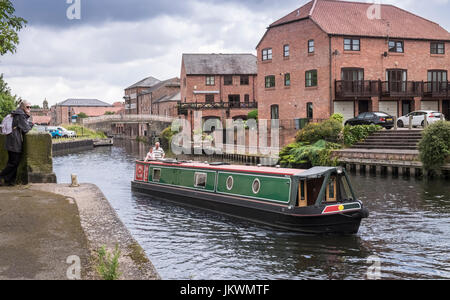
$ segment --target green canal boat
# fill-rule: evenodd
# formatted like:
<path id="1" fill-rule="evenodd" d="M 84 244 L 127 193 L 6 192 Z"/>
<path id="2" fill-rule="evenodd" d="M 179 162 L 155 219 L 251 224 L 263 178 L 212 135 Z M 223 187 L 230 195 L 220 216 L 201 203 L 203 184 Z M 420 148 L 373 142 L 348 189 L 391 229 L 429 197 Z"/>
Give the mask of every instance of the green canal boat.
<path id="1" fill-rule="evenodd" d="M 153 197 L 228 215 L 287 230 L 304 233 L 334 233 L 353 234 L 357 233 L 362 219 L 368 217 L 368 211 L 356 197 L 344 169 L 333 167 L 316 167 L 306 170 L 251 166 L 241 166 L 218 163 L 181 162 L 174 160 L 161 160 L 148 162 L 136 161 L 135 177 L 132 183 L 132 189 L 137 192 L 147 194 Z"/>

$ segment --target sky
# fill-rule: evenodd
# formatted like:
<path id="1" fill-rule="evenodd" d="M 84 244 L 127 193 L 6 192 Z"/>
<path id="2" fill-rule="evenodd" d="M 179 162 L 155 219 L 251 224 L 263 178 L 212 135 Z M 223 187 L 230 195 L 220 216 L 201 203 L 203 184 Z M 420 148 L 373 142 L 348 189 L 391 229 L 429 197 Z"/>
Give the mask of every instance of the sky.
<path id="1" fill-rule="evenodd" d="M 14 93 L 34 104 L 42 105 L 44 98 L 52 105 L 70 98 L 95 98 L 110 103 L 123 100 L 124 89 L 149 75 L 162 80 L 180 76 L 181 58 L 183 53 L 256 53 L 255 47 L 271 23 L 293 11 L 309 1 L 305 0 L 170 0 L 12 0 L 17 15 L 28 20 L 27 27 L 19 33 L 20 43 L 16 53 L 0 57 L 0 70 Z M 392 4 L 438 23 L 450 32 L 450 0 L 382 0 L 381 4 Z"/>

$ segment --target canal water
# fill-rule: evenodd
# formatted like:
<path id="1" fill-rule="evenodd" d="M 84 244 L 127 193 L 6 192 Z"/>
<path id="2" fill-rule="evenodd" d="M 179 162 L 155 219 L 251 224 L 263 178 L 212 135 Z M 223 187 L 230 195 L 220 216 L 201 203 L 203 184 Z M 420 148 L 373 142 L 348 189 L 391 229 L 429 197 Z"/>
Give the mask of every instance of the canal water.
<path id="1" fill-rule="evenodd" d="M 370 210 L 370 217 L 363 220 L 359 233 L 354 236 L 311 236 L 285 232 L 224 216 L 153 199 L 148 196 L 132 193 L 129 182 L 133 179 L 135 158 L 144 158 L 147 146 L 131 141 L 116 141 L 116 146 L 61 156 L 54 158 L 54 169 L 60 183 L 69 183 L 71 173 L 77 174 L 80 182 L 94 183 L 99 186 L 129 230 L 142 246 L 163 279 L 265 280 L 272 279 L 450 279 L 450 185 L 448 181 L 436 181 L 351 175 L 351 179 L 359 197 Z"/>

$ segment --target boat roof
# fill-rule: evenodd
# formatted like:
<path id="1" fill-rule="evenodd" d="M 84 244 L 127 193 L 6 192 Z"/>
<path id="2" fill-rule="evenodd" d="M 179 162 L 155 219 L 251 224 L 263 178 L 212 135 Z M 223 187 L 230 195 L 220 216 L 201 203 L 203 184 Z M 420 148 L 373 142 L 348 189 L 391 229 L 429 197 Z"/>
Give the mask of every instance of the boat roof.
<path id="1" fill-rule="evenodd" d="M 303 178 L 315 178 L 320 177 L 327 173 L 335 169 L 336 168 L 324 167 L 317 167 L 307 170 L 303 169 L 281 168 L 276 167 L 256 166 L 231 165 L 227 164 L 215 164 L 213 163 L 211 164 L 203 162 L 188 162 L 166 161 L 161 160 L 157 161 L 144 162 L 140 161 L 140 163 L 148 164 L 152 165 L 161 166 L 191 168 L 209 170 L 215 170 L 229 172 L 237 172 L 254 173 L 274 175 L 285 176 L 299 176 Z"/>
<path id="2" fill-rule="evenodd" d="M 314 167 L 310 169 L 309 169 L 304 172 L 300 174 L 297 174 L 300 178 L 305 179 L 311 179 L 318 178 L 322 177 L 328 173 L 336 170 L 336 167 Z"/>

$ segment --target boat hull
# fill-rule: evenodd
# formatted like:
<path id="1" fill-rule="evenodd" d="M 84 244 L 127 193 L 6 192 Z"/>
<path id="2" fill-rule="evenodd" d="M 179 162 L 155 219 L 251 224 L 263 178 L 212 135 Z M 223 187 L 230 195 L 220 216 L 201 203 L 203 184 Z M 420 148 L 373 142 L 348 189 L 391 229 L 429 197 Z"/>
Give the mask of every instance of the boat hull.
<path id="1" fill-rule="evenodd" d="M 358 209 L 339 213 L 323 214 L 325 206 L 300 208 L 254 200 L 241 197 L 230 196 L 200 191 L 195 191 L 179 187 L 163 186 L 153 183 L 132 181 L 132 190 L 139 193 L 146 194 L 159 199 L 178 203 L 185 206 L 195 207 L 210 211 L 215 213 L 219 213 L 273 227 L 280 229 L 302 233 L 313 234 L 325 234 L 329 233 L 336 234 L 356 234 L 359 229 L 361 219 L 367 217 L 368 213 L 362 206 Z"/>

